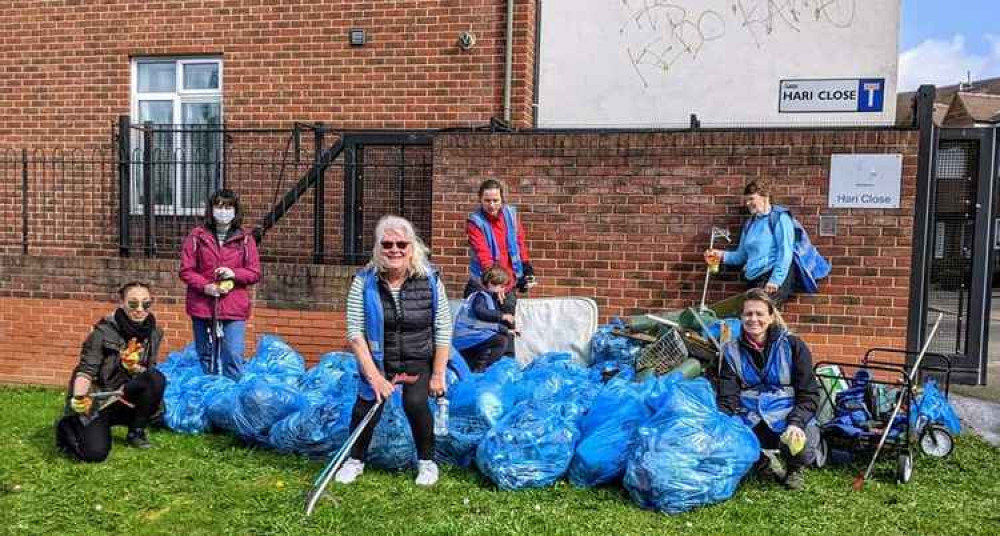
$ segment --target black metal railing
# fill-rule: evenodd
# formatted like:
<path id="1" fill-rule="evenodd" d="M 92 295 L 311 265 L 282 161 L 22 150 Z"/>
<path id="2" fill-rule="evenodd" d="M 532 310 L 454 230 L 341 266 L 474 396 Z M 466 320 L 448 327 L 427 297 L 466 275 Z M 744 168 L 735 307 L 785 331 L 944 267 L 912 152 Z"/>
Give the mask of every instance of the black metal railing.
<path id="1" fill-rule="evenodd" d="M 223 125 L 181 125 L 133 124 L 123 115 L 115 126 L 111 145 L 87 151 L 36 151 L 0 149 L 0 254 L 30 254 L 111 255 L 177 258 L 184 237 L 204 220 L 206 201 L 214 190 L 226 186 L 240 195 L 245 225 L 253 227 L 264 260 L 300 263 L 356 264 L 366 261 L 371 250 L 374 224 L 384 214 L 399 214 L 412 220 L 423 238 L 430 242 L 432 165 L 431 132 L 335 132 L 318 123 L 296 123 L 290 128 L 234 128 Z"/>

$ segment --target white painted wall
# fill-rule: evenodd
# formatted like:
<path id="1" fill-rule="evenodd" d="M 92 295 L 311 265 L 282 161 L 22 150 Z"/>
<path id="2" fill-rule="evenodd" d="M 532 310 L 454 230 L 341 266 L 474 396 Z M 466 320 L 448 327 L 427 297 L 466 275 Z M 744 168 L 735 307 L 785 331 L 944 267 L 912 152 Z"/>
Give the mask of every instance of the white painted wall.
<path id="1" fill-rule="evenodd" d="M 658 127 L 687 126 L 691 112 L 697 114 L 703 126 L 735 126 L 868 124 L 887 125 L 894 122 L 900 0 L 542 0 L 538 127 Z M 824 79 L 885 78 L 884 111 L 794 114 L 778 112 L 779 83 L 783 79 Z"/>

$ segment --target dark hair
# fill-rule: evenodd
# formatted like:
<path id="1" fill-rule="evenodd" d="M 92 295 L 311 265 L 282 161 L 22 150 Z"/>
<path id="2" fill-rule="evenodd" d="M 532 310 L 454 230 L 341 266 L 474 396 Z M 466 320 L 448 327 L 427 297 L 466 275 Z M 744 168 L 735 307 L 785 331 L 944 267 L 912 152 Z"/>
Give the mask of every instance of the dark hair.
<path id="1" fill-rule="evenodd" d="M 129 290 L 136 288 L 145 288 L 148 293 L 151 289 L 150 285 L 144 282 L 133 280 L 122 285 L 118 290 L 119 299 L 124 300 Z"/>
<path id="2" fill-rule="evenodd" d="M 204 216 L 204 226 L 211 231 L 215 233 L 215 222 L 213 214 L 213 208 L 218 202 L 223 201 L 229 202 L 235 208 L 235 216 L 229 227 L 235 229 L 241 228 L 243 214 L 238 195 L 230 189 L 220 189 L 212 194 L 209 198 L 206 204 Z"/>
<path id="3" fill-rule="evenodd" d="M 750 195 L 757 194 L 763 197 L 770 197 L 771 193 L 771 185 L 768 180 L 758 179 L 747 184 L 744 189 L 743 195 L 747 196 Z"/>
<path id="4" fill-rule="evenodd" d="M 478 192 L 478 196 L 481 197 L 486 190 L 490 190 L 494 189 L 499 190 L 502 203 L 504 200 L 505 188 L 502 182 L 497 179 L 493 178 L 489 178 L 481 182 Z"/>
<path id="5" fill-rule="evenodd" d="M 502 267 L 498 265 L 495 265 L 486 270 L 481 279 L 484 287 L 490 284 L 502 286 L 506 286 L 510 280 L 510 274 Z"/>

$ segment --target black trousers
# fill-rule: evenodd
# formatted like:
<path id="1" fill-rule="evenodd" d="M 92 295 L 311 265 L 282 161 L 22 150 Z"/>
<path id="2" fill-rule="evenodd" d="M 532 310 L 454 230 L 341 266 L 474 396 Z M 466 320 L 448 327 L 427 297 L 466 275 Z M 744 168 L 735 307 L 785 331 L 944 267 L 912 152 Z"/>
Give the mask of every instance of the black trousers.
<path id="1" fill-rule="evenodd" d="M 508 333 L 498 333 L 476 346 L 459 351 L 473 372 L 482 372 L 495 362 L 505 355 L 514 355 L 514 343 L 512 335 Z"/>
<path id="2" fill-rule="evenodd" d="M 785 280 L 779 288 L 776 294 L 770 296 L 776 307 L 780 307 L 787 302 L 795 291 L 797 284 L 797 272 L 795 266 L 793 265 L 789 267 L 789 272 Z M 748 290 L 754 288 L 764 288 L 768 282 L 771 275 L 771 271 L 766 274 L 753 280 L 748 281 L 747 286 Z"/>
<path id="3" fill-rule="evenodd" d="M 810 465 L 814 463 L 820 440 L 820 432 L 818 426 L 814 423 L 805 426 L 804 431 L 806 435 L 806 444 L 804 449 L 796 455 L 792 456 L 786 444 L 780 442 L 780 435 L 772 431 L 762 420 L 752 429 L 760 443 L 762 449 L 779 449 L 781 459 L 785 462 L 787 468 L 791 470 Z"/>
<path id="4" fill-rule="evenodd" d="M 430 372 L 419 374 L 415 384 L 402 384 L 403 408 L 411 428 L 415 443 L 419 460 L 432 460 L 434 456 L 433 418 L 428 404 Z M 360 435 L 358 440 L 352 448 L 350 456 L 361 461 L 365 460 L 368 448 L 372 440 L 375 428 L 383 413 L 385 407 L 383 404 Z M 375 400 L 368 400 L 358 397 L 353 408 L 350 430 L 355 430 L 365 416 L 375 403 Z"/>
<path id="5" fill-rule="evenodd" d="M 90 420 L 83 419 L 78 415 L 67 415 L 59 420 L 56 427 L 56 442 L 59 449 L 68 455 L 84 462 L 103 462 L 110 452 L 112 443 L 111 430 L 112 426 L 126 425 L 130 431 L 146 427 L 162 402 L 166 381 L 164 375 L 154 368 L 139 374 L 124 385 L 124 399 L 135 407 L 131 408 L 120 402 L 113 403 Z M 95 407 L 101 401 L 94 401 Z"/>

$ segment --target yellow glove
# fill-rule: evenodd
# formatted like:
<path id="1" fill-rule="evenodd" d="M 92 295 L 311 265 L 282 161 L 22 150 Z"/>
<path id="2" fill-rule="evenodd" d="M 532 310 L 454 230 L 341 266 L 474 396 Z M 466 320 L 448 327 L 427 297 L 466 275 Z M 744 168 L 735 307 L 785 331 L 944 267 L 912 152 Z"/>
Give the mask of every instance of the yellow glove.
<path id="1" fill-rule="evenodd" d="M 86 414 L 90 411 L 93 401 L 89 396 L 85 395 L 81 396 L 73 396 L 70 400 L 70 408 L 75 412 L 79 414 Z"/>
<path id="2" fill-rule="evenodd" d="M 218 287 L 225 293 L 227 293 L 233 289 L 235 283 L 231 279 L 227 279 L 218 283 Z"/>
<path id="3" fill-rule="evenodd" d="M 804 431 L 797 426 L 792 425 L 787 427 L 787 428 L 780 438 L 781 442 L 788 446 L 790 454 L 794 456 L 799 454 L 805 448 L 806 442 L 806 436 Z"/>
<path id="4" fill-rule="evenodd" d="M 140 364 L 142 348 L 140 344 L 133 338 L 129 343 L 127 348 L 121 353 L 121 362 L 124 369 L 130 373 L 135 373 L 140 372 L 142 368 Z"/>

